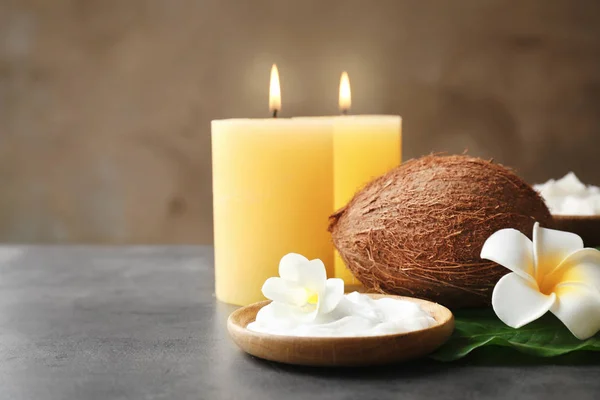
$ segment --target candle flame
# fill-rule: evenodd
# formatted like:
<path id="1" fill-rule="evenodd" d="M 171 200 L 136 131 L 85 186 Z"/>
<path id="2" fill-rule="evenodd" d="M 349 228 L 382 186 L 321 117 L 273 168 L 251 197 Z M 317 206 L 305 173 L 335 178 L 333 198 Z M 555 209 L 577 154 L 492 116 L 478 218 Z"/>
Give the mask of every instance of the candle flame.
<path id="1" fill-rule="evenodd" d="M 281 93 L 278 70 L 276 64 L 273 64 L 272 67 L 270 77 L 269 103 L 269 109 L 275 118 L 276 114 L 277 116 L 277 112 L 281 110 Z"/>
<path id="2" fill-rule="evenodd" d="M 351 107 L 351 92 L 349 78 L 348 74 L 345 70 L 341 76 L 339 90 L 339 108 L 341 112 L 345 114 Z"/>

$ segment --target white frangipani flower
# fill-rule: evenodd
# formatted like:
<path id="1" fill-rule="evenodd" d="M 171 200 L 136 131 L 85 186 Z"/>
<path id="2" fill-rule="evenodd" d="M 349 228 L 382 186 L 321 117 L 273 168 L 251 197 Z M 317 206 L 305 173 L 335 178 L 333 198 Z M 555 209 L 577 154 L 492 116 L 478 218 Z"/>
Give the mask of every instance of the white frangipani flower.
<path id="1" fill-rule="evenodd" d="M 320 314 L 327 314 L 335 309 L 344 296 L 344 281 L 338 278 L 327 279 L 325 266 L 320 259 L 310 260 L 298 254 L 290 253 L 282 258 L 279 265 L 279 277 L 273 277 L 266 280 L 262 288 L 263 295 L 273 301 L 272 311 L 290 318 L 307 322 L 313 321 Z"/>
<path id="2" fill-rule="evenodd" d="M 595 335 L 600 329 L 600 251 L 590 248 L 584 248 L 582 239 L 577 235 L 572 233 L 542 228 L 536 223 L 533 229 L 533 242 L 520 232 L 514 229 L 502 229 L 489 237 L 482 248 L 481 257 L 495 262 L 513 271 L 500 279 L 494 289 L 492 297 L 493 308 L 498 317 L 510 327 L 519 328 L 537 319 L 549 311 L 556 315 L 576 337 L 582 340 Z"/>

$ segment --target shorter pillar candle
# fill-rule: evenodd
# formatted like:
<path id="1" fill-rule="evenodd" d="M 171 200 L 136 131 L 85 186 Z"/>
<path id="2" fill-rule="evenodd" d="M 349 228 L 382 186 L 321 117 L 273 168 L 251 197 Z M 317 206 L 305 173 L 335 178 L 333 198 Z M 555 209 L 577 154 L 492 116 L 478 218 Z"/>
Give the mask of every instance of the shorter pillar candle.
<path id="1" fill-rule="evenodd" d="M 334 209 L 336 210 L 345 206 L 360 189 L 371 180 L 387 172 L 401 163 L 401 116 L 371 115 L 359 115 L 357 116 L 333 117 L 333 187 Z M 342 278 L 347 285 L 358 285 L 359 283 L 353 276 L 337 252 L 336 251 L 334 262 L 335 277 Z"/>

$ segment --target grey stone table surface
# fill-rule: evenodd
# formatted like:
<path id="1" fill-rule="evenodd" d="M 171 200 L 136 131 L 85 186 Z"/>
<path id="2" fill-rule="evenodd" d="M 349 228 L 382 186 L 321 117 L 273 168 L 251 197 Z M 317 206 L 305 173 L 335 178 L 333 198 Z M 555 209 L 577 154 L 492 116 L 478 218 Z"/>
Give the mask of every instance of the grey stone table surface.
<path id="1" fill-rule="evenodd" d="M 529 399 L 600 399 L 600 366 L 557 363 L 553 365 L 475 365 L 471 362 L 448 364 L 425 361 L 393 366 L 363 369 L 322 369 L 293 367 L 257 360 L 242 353 L 229 340 L 226 330 L 226 318 L 235 307 L 216 302 L 213 291 L 213 257 L 211 247 L 124 247 L 4 246 L 0 248 L 0 399 L 361 399 Z"/>

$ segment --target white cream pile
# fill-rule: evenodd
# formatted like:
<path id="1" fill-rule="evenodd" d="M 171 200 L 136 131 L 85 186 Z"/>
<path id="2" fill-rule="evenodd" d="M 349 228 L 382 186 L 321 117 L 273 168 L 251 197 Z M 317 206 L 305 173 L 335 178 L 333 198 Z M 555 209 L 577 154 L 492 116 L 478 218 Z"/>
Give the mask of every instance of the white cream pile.
<path id="1" fill-rule="evenodd" d="M 298 254 L 290 253 L 282 258 L 279 265 L 279 277 L 273 277 L 266 280 L 262 288 L 263 295 L 273 301 L 259 310 L 255 321 L 246 326 L 248 330 L 278 335 L 312 337 L 342 337 L 375 336 L 400 333 L 424 329 L 436 324 L 436 320 L 416 303 L 390 298 L 373 299 L 366 295 L 355 292 L 344 295 L 344 280 L 337 278 L 327 279 L 325 266 L 321 260 L 310 260 Z"/>
<path id="2" fill-rule="evenodd" d="M 435 320 L 416 303 L 391 298 L 371 299 L 369 296 L 354 292 L 343 296 L 338 305 L 334 310 L 326 314 L 320 314 L 314 320 L 305 322 L 290 318 L 278 308 L 278 303 L 272 303 L 262 308 L 257 315 L 256 321 L 246 326 L 249 330 L 266 333 L 280 335 L 306 337 L 342 337 L 375 336 L 408 332 L 428 328 L 435 324 Z"/>
<path id="3" fill-rule="evenodd" d="M 545 183 L 534 185 L 534 189 L 540 192 L 550 211 L 554 215 L 566 215 L 581 216 L 600 215 L 600 187 L 583 184 L 572 171 L 562 178 L 557 180 L 551 179 Z"/>

